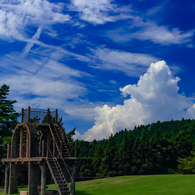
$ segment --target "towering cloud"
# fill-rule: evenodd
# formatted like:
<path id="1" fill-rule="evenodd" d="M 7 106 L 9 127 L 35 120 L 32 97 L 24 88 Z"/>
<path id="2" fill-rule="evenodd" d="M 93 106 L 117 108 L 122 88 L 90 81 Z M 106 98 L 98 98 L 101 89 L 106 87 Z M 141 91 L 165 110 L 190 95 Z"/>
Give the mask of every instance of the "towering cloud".
<path id="1" fill-rule="evenodd" d="M 108 138 L 111 133 L 115 133 L 120 130 L 125 128 L 129 129 L 133 129 L 135 125 L 146 124 L 154 122 L 158 120 L 162 121 L 174 119 L 189 118 L 193 117 L 195 114 L 195 107 L 192 101 L 188 100 L 185 96 L 178 93 L 179 88 L 178 85 L 179 78 L 173 76 L 168 66 L 165 61 L 160 61 L 156 63 L 152 63 L 145 74 L 141 76 L 137 84 L 132 85 L 128 85 L 120 89 L 124 97 L 130 96 L 130 98 L 125 100 L 124 101 L 123 105 L 117 105 L 113 107 L 109 107 L 108 105 L 104 105 L 102 108 L 98 107 L 95 108 L 95 112 L 96 116 L 95 119 L 96 121 L 94 126 L 82 135 L 77 132 L 76 137 L 88 140 Z"/>

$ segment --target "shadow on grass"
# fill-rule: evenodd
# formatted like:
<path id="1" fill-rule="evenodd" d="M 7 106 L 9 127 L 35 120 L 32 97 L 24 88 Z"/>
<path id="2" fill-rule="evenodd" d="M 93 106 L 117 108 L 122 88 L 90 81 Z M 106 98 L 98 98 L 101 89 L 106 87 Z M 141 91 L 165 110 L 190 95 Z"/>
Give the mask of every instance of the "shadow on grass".
<path id="1" fill-rule="evenodd" d="M 91 195 L 85 191 L 80 190 L 76 190 L 75 193 L 75 195 Z"/>

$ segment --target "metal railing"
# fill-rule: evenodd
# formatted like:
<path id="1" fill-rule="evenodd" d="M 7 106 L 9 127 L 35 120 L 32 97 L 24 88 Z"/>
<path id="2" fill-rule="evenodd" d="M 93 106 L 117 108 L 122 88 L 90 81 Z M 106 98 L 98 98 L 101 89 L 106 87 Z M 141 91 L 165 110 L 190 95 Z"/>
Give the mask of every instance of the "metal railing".
<path id="1" fill-rule="evenodd" d="M 43 123 L 47 122 L 48 109 L 40 109 L 28 107 L 27 109 L 22 109 L 22 118 L 21 122 L 32 122 Z M 55 111 L 49 111 L 49 112 L 52 117 L 52 118 L 56 118 L 57 112 Z"/>

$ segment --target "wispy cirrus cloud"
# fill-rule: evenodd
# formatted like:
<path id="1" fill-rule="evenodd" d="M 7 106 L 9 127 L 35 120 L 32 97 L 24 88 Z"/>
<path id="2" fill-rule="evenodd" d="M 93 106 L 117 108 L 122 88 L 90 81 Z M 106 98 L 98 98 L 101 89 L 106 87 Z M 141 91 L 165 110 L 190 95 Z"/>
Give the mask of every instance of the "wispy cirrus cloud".
<path id="1" fill-rule="evenodd" d="M 158 59 L 148 54 L 136 53 L 126 52 L 118 50 L 113 50 L 106 48 L 98 48 L 96 49 L 91 49 L 91 50 L 93 54 L 88 57 L 92 59 L 92 62 L 91 67 L 104 70 L 119 71 L 124 73 L 129 76 L 139 77 L 142 73 L 146 71 L 147 68 L 150 63 L 158 61 Z"/>
<path id="2" fill-rule="evenodd" d="M 146 41 L 148 40 L 154 43 L 166 45 L 171 44 L 186 44 L 187 47 L 193 47 L 191 39 L 194 34 L 195 30 L 190 30 L 186 32 L 182 31 L 178 28 L 171 28 L 168 26 L 162 26 L 164 25 L 159 26 L 155 21 L 148 18 L 151 14 L 153 15 L 161 9 L 163 5 L 155 7 L 155 9 L 149 10 L 145 15 L 141 16 L 137 11 L 132 9 L 131 5 L 125 6 L 120 6 L 114 2 L 110 0 L 103 0 L 99 1 L 93 0 L 71 0 L 72 4 L 68 7 L 71 10 L 77 11 L 79 14 L 79 18 L 84 21 L 91 23 L 95 25 L 102 25 L 108 22 L 115 22 L 118 20 L 126 20 L 128 27 L 127 26 L 119 28 L 106 32 L 108 38 L 120 43 L 124 42 L 128 42 L 133 39 L 137 39 L 142 41 Z"/>
<path id="3" fill-rule="evenodd" d="M 28 38 L 28 35 L 26 33 L 27 28 L 29 25 L 33 26 L 38 27 L 42 26 L 42 28 L 49 28 L 51 31 L 51 26 L 48 26 L 57 23 L 62 23 L 66 22 L 70 20 L 70 16 L 67 14 L 63 14 L 62 12 L 63 4 L 61 3 L 55 4 L 50 2 L 46 0 L 27 0 L 19 1 L 21 0 L 17 0 L 15 1 L 1 1 L 0 4 L 0 38 L 2 39 L 11 41 L 15 39 L 18 40 L 23 40 Z"/>
<path id="4" fill-rule="evenodd" d="M 143 41 L 148 40 L 150 40 L 155 43 L 159 43 L 164 45 L 171 44 L 185 44 L 188 46 L 192 46 L 191 41 L 191 39 L 194 34 L 195 30 L 192 30 L 185 32 L 182 31 L 177 28 L 174 28 L 170 30 L 165 26 L 158 26 L 153 22 L 145 22 L 147 23 L 143 23 L 140 25 L 143 29 L 134 33 L 131 34 L 132 38 L 135 38 Z"/>
<path id="5" fill-rule="evenodd" d="M 49 56 L 51 57 L 41 55 L 41 56 L 34 58 L 34 55 L 31 55 L 32 50 L 25 58 L 20 57 L 19 53 L 14 53 L 8 54 L 0 58 L 1 64 L 0 62 L 1 72 L 0 83 L 1 85 L 5 83 L 11 87 L 10 98 L 17 99 L 16 109 L 30 105 L 33 107 L 43 108 L 47 108 L 49 104 L 49 106 L 54 109 L 55 108 L 62 110 L 69 115 L 69 117 L 75 118 L 79 113 L 83 113 L 81 118 L 85 118 L 87 120 L 91 119 L 94 114 L 91 109 L 96 107 L 86 100 L 79 99 L 86 94 L 88 90 L 84 83 L 77 81 L 77 78 L 87 77 L 90 76 L 89 74 L 75 69 L 71 68 L 63 63 L 58 62 L 59 58 L 62 57 L 56 50 L 54 56 Z M 51 54 L 51 50 L 50 52 L 47 56 Z"/>
<path id="6" fill-rule="evenodd" d="M 70 10 L 78 11 L 79 13 L 79 18 L 84 21 L 91 23 L 95 25 L 101 24 L 105 24 L 107 22 L 114 22 L 117 20 L 126 19 L 131 17 L 131 15 L 129 13 L 132 11 L 130 7 L 128 6 L 122 6 L 120 7 L 116 4 L 112 3 L 112 1 L 110 0 L 102 0 L 98 1 L 94 0 L 72 0 L 71 3 L 72 3 L 69 7 Z"/>
<path id="7" fill-rule="evenodd" d="M 193 29 L 186 32 L 182 31 L 177 28 L 170 28 L 166 26 L 159 26 L 154 22 L 156 21 L 147 21 L 143 22 L 144 18 L 143 18 L 139 16 L 133 16 L 132 19 L 133 19 L 130 23 L 129 27 L 120 27 L 114 30 L 108 31 L 106 33 L 107 37 L 111 39 L 116 42 L 121 43 L 129 42 L 133 39 L 137 39 L 143 41 L 150 41 L 157 44 L 167 45 L 172 44 L 183 44 L 189 47 L 193 47 L 192 40 L 192 38 L 195 32 L 195 30 Z"/>

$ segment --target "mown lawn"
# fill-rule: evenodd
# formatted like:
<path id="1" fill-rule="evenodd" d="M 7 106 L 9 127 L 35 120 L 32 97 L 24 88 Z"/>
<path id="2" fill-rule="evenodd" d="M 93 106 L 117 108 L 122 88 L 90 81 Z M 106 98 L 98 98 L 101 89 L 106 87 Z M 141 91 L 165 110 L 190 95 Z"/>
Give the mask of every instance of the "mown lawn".
<path id="1" fill-rule="evenodd" d="M 175 174 L 173 175 L 164 175 L 130 176 L 125 176 L 109 178 L 100 179 L 80 182 L 76 182 L 76 195 L 191 195 L 195 193 L 195 175 L 187 175 Z M 50 185 L 48 189 L 56 189 L 55 185 Z M 4 193 L 0 192 L 0 195 Z M 19 190 L 24 190 L 20 188 Z"/>

